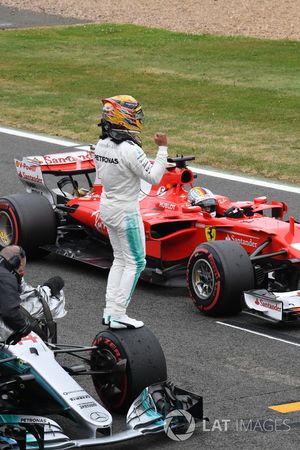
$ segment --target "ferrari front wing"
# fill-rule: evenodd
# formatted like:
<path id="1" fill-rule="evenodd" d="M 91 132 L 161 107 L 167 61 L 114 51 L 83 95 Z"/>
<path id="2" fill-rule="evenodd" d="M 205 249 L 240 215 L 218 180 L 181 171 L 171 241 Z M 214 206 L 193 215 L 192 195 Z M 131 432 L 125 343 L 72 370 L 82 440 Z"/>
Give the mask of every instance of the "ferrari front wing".
<path id="1" fill-rule="evenodd" d="M 244 312 L 259 316 L 264 319 L 275 322 L 287 322 L 300 319 L 300 291 L 278 292 L 271 292 L 265 289 L 258 290 L 251 290 L 244 293 L 245 308 Z"/>

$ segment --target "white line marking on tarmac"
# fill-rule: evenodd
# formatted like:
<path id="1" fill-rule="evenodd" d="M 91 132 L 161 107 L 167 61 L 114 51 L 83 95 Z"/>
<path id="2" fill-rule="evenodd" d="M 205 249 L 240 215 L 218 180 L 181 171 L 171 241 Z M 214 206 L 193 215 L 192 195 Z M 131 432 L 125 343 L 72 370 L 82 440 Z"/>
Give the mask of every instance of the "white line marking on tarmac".
<path id="1" fill-rule="evenodd" d="M 189 167 L 193 172 L 204 175 L 232 181 L 254 185 L 288 192 L 300 194 L 300 187 L 272 182 L 266 180 L 262 180 L 250 177 L 244 177 L 224 172 L 221 172 L 213 170 L 204 169 L 193 167 Z M 2 133 L 31 139 L 39 141 L 44 142 L 71 147 L 77 145 L 85 145 L 78 143 L 63 139 L 40 135 L 15 129 L 3 127 L 0 126 L 0 133 Z"/>
<path id="2" fill-rule="evenodd" d="M 285 343 L 299 347 L 300 347 L 300 344 L 283 339 L 274 337 L 266 334 L 257 332 L 249 329 L 233 325 L 219 321 L 216 321 L 216 323 L 222 325 L 243 331 L 253 334 L 263 337 L 273 340 L 279 341 Z"/>
<path id="3" fill-rule="evenodd" d="M 2 133 L 19 137 L 22 137 L 30 139 L 59 145 L 68 146 L 80 145 L 79 143 L 73 142 L 71 141 L 58 138 L 54 138 L 49 136 L 45 136 L 32 133 L 19 130 L 12 129 L 3 127 L 0 127 L 0 133 Z"/>
<path id="4" fill-rule="evenodd" d="M 211 170 L 202 169 L 194 168 L 190 168 L 195 172 L 203 175 L 210 176 L 222 179 L 225 179 L 238 182 L 240 183 L 244 183 L 264 187 L 284 191 L 300 194 L 300 187 L 287 185 L 254 178 L 248 177 L 244 177 L 217 171 Z"/>

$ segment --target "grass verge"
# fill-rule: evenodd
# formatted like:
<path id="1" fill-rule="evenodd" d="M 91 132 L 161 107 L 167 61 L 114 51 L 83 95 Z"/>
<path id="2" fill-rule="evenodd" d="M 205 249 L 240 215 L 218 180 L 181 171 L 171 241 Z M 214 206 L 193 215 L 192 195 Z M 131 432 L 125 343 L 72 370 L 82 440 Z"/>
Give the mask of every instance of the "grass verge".
<path id="1" fill-rule="evenodd" d="M 70 138 L 86 142 L 95 142 L 98 137 L 97 123 L 100 113 L 99 98 L 124 93 L 134 95 L 143 105 L 146 121 L 143 137 L 144 147 L 148 154 L 153 155 L 155 148 L 151 141 L 154 132 L 160 130 L 168 133 L 171 154 L 195 154 L 199 165 L 300 183 L 299 163 L 300 133 L 300 42 L 259 40 L 250 38 L 193 35 L 127 25 L 112 25 L 107 24 L 0 31 L 1 84 L 0 122 L 4 125 Z"/>

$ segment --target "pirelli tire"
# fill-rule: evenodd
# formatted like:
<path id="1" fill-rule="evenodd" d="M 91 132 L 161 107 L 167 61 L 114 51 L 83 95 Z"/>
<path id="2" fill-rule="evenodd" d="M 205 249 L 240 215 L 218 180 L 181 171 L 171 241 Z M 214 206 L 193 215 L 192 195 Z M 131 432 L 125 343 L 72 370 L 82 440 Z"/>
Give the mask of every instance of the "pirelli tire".
<path id="1" fill-rule="evenodd" d="M 239 314 L 242 308 L 242 296 L 244 291 L 255 288 L 255 280 L 254 269 L 246 250 L 236 242 L 228 241 L 215 241 L 201 244 L 194 251 L 189 260 L 187 270 L 187 281 L 190 294 L 195 305 L 202 313 L 212 316 Z"/>
<path id="2" fill-rule="evenodd" d="M 97 393 L 100 399 L 109 411 L 122 414 L 127 412 L 132 403 L 141 393 L 144 388 L 156 383 L 166 381 L 167 377 L 167 370 L 165 356 L 158 340 L 152 332 L 145 326 L 138 329 L 132 329 L 112 330 L 108 329 L 97 334 L 93 341 L 92 345 L 97 347 L 91 354 L 90 364 L 93 371 L 99 370 L 103 373 L 91 375 Z M 116 371 L 116 364 L 121 365 Z"/>
<path id="3" fill-rule="evenodd" d="M 296 268 L 298 269 L 292 269 L 289 274 L 288 278 L 288 282 L 289 290 L 300 290 L 300 268 Z"/>
<path id="4" fill-rule="evenodd" d="M 22 246 L 26 252 L 27 256 L 36 257 L 43 257 L 47 252 L 39 247 L 43 245 L 52 244 L 56 243 L 57 229 L 57 225 L 55 213 L 49 201 L 44 196 L 34 193 L 29 194 L 25 193 L 14 194 L 0 198 L 0 248 L 9 245 L 14 244 Z"/>

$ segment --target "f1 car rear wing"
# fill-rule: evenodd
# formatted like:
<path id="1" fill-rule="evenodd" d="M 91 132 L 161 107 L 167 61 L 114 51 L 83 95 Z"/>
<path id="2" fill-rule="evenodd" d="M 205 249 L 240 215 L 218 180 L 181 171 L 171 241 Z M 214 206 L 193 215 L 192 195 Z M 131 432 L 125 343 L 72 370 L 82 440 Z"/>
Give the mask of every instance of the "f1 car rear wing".
<path id="1" fill-rule="evenodd" d="M 74 174 L 90 172 L 95 172 L 95 166 L 93 157 L 94 153 L 92 147 L 86 146 L 79 147 L 76 147 L 75 151 L 62 152 L 62 153 L 49 154 L 42 156 L 29 156 L 24 158 L 23 161 L 26 160 L 27 164 L 37 165 L 40 166 L 43 173 L 48 173 L 59 176 L 65 174 Z"/>
<path id="2" fill-rule="evenodd" d="M 43 155 L 45 156 L 36 155 L 25 157 L 21 160 L 15 159 L 15 164 L 18 175 L 21 181 L 25 186 L 27 193 L 36 192 L 42 194 L 49 200 L 51 204 L 54 204 L 54 200 L 52 192 L 46 185 L 44 179 L 44 174 L 50 174 L 55 176 L 74 175 L 87 174 L 95 172 L 95 166 L 93 157 L 94 153 L 93 149 L 88 146 L 83 146 L 81 147 L 76 147 L 76 151 L 72 151 Z"/>

